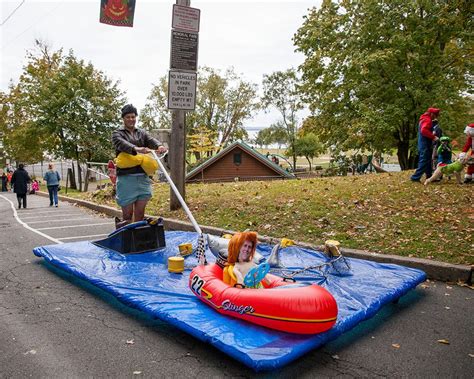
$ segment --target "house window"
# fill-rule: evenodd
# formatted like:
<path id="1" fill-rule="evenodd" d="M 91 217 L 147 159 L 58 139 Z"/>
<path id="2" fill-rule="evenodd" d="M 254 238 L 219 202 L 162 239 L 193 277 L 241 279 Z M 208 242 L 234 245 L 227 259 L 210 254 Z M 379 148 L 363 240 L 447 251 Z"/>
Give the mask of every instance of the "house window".
<path id="1" fill-rule="evenodd" d="M 239 165 L 242 163 L 242 156 L 241 152 L 237 152 L 239 153 L 234 153 L 233 156 L 233 163 L 238 166 Z"/>

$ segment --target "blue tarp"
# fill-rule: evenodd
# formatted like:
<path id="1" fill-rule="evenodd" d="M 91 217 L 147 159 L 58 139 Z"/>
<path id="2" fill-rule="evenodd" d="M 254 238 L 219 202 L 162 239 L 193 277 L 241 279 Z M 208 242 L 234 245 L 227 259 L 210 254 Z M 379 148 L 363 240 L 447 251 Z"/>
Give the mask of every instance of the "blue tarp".
<path id="1" fill-rule="evenodd" d="M 384 305 L 398 299 L 427 278 L 423 271 L 391 264 L 383 264 L 357 259 L 349 259 L 352 268 L 349 274 L 328 274 L 326 281 L 309 276 L 297 278 L 301 281 L 317 282 L 328 290 L 336 299 L 339 311 L 336 325 L 330 331 L 317 335 L 299 335 L 276 331 L 255 325 L 233 318 L 221 315 L 200 301 L 188 287 L 189 273 L 197 263 L 194 255 L 185 259 L 185 272 L 181 274 L 169 273 L 167 269 L 167 258 L 177 254 L 179 244 L 189 242 L 196 244 L 197 234 L 188 232 L 166 232 L 166 248 L 147 253 L 125 255 L 97 246 L 90 242 L 78 242 L 38 247 L 33 250 L 34 254 L 45 259 L 49 263 L 90 283 L 110 293 L 123 303 L 169 323 L 201 340 L 211 344 L 232 357 L 257 371 L 280 368 L 311 350 L 322 345 L 354 327 L 362 321 L 373 316 Z M 328 260 L 323 253 L 297 247 L 287 247 L 281 253 L 281 261 L 285 266 L 298 268 L 320 264 Z M 261 244 L 257 249 L 263 256 L 268 257 L 272 246 Z M 214 256 L 208 251 L 206 260 L 213 262 Z"/>

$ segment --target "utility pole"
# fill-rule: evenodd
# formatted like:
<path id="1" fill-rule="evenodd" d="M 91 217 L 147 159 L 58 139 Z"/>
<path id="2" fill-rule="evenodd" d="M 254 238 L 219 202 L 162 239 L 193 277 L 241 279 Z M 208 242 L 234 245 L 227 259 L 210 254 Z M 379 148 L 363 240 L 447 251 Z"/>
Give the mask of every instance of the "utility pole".
<path id="1" fill-rule="evenodd" d="M 171 173 L 170 177 L 184 200 L 185 200 L 185 185 L 186 165 L 185 161 L 186 147 L 186 110 L 194 110 L 195 106 L 198 35 L 200 14 L 200 10 L 185 7 L 190 7 L 190 0 L 176 0 L 176 6 L 173 6 L 173 12 L 170 67 L 168 87 L 168 107 L 172 112 L 171 135 L 168 154 Z M 181 204 L 174 192 L 170 187 L 170 210 L 176 210 L 181 208 Z"/>
<path id="2" fill-rule="evenodd" d="M 172 117 L 171 136 L 168 156 L 171 170 L 171 178 L 184 200 L 185 198 L 185 160 L 186 138 L 185 111 L 179 110 L 172 110 Z M 170 187 L 170 210 L 178 210 L 181 206 L 181 204 L 173 191 Z"/>

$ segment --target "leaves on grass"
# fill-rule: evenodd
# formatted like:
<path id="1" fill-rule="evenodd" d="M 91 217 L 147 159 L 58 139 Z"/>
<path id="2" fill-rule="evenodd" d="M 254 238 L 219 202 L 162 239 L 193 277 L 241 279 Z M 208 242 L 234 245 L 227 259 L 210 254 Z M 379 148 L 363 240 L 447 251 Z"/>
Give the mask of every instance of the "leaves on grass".
<path id="1" fill-rule="evenodd" d="M 250 226 L 258 232 L 278 238 L 286 234 L 296 240 L 322 244 L 329 233 L 340 238 L 344 247 L 416 257 L 461 264 L 474 264 L 474 256 L 472 246 L 472 229 L 467 222 L 471 216 L 468 209 L 471 190 L 468 186 L 459 186 L 448 181 L 426 188 L 414 187 L 409 181 L 409 173 L 402 172 L 389 175 L 364 175 L 356 178 L 342 177 L 261 182 L 214 183 L 186 185 L 186 201 L 199 224 L 225 228 L 237 231 L 244 230 Z M 147 207 L 147 214 L 188 221 L 185 211 L 169 211 L 169 186 L 165 183 L 153 185 L 154 195 Z M 93 201 L 117 207 L 113 197 L 108 195 L 95 197 Z M 81 197 L 91 199 L 90 194 L 77 194 Z"/>

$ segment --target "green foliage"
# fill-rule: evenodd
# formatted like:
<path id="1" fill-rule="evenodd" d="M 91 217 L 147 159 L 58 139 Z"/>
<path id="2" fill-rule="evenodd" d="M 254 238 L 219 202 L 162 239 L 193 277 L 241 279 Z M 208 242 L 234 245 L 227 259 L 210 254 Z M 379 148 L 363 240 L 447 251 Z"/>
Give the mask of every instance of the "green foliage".
<path id="1" fill-rule="evenodd" d="M 304 108 L 301 101 L 300 92 L 297 87 L 299 81 L 295 69 L 275 72 L 269 75 L 264 75 L 263 82 L 263 88 L 262 107 L 273 107 L 281 114 L 282 120 L 277 124 L 278 128 L 284 128 L 286 135 L 286 141 L 290 149 L 293 153 L 293 165 L 296 169 L 296 158 L 294 144 L 295 144 L 298 128 L 298 121 L 297 112 Z"/>
<path id="2" fill-rule="evenodd" d="M 143 129 L 147 130 L 160 129 L 170 129 L 171 125 L 171 113 L 167 108 L 168 78 L 165 76 L 159 78 L 158 84 L 152 86 L 151 94 L 147 98 L 147 102 L 142 110 L 141 109 L 139 120 Z"/>
<path id="3" fill-rule="evenodd" d="M 119 121 L 117 111 L 123 102 L 123 95 L 119 90 L 116 83 L 112 83 L 103 73 L 95 69 L 92 64 L 76 58 L 71 50 L 65 57 L 61 50 L 51 53 L 48 47 L 41 42 L 35 41 L 39 51 L 38 56 L 30 52 L 27 55 L 28 62 L 17 84 L 11 86 L 7 101 L 8 115 L 2 124 L 4 129 L 9 130 L 5 143 L 8 151 L 15 159 L 30 162 L 41 160 L 44 153 L 68 159 L 75 159 L 79 161 L 102 160 L 108 159 L 113 153 L 110 141 L 112 131 L 117 127 Z"/>
<path id="4" fill-rule="evenodd" d="M 292 150 L 291 145 L 286 153 L 289 155 L 293 155 L 300 156 L 304 156 L 307 160 L 309 164 L 309 169 L 311 172 L 311 159 L 316 157 L 320 154 L 324 152 L 324 147 L 319 141 L 317 136 L 313 133 L 307 133 L 296 139 L 294 146 L 294 153 Z"/>
<path id="5" fill-rule="evenodd" d="M 267 146 L 272 143 L 272 137 L 270 128 L 266 128 L 259 130 L 255 138 L 254 143 L 260 147 Z"/>
<path id="6" fill-rule="evenodd" d="M 256 90 L 256 85 L 243 80 L 235 73 L 233 69 L 229 69 L 224 73 L 209 67 L 202 67 L 198 74 L 196 102 L 196 108 L 194 112 L 188 112 L 186 118 L 187 131 L 188 135 L 195 135 L 197 129 L 203 126 L 216 136 L 216 143 L 219 150 L 235 140 L 248 138 L 247 133 L 243 127 L 243 122 L 252 116 L 258 108 Z M 147 103 L 142 111 L 142 123 L 147 127 L 153 128 L 158 127 L 165 128 L 171 124 L 171 113 L 167 108 L 166 100 L 167 96 L 167 77 L 161 77 L 158 85 L 153 86 Z"/>
<path id="7" fill-rule="evenodd" d="M 211 131 L 203 125 L 195 128 L 195 134 L 188 135 L 187 142 L 189 146 L 188 152 L 195 155 L 197 161 L 204 157 L 208 156 L 214 152 L 215 148 L 215 142 L 216 138 L 215 133 Z"/>
<path id="8" fill-rule="evenodd" d="M 467 123 L 468 110 L 472 109 L 473 101 L 466 94 L 472 94 L 473 11 L 471 2 L 464 0 L 434 0 L 430 1 L 398 0 L 383 1 L 379 0 L 325 0 L 319 9 L 313 8 L 294 37 L 295 46 L 307 57 L 301 67 L 303 82 L 301 89 L 314 115 L 305 123 L 305 129 L 314 131 L 322 142 L 339 150 L 364 149 L 383 152 L 397 147 L 400 166 L 405 170 L 414 166 L 416 155 L 415 145 L 419 116 L 430 106 L 436 106 L 442 109 L 440 121 L 443 129 L 449 133 L 459 130 Z"/>
<path id="9" fill-rule="evenodd" d="M 281 121 L 274 124 L 267 128 L 261 129 L 258 133 L 254 141 L 258 145 L 262 147 L 267 146 L 271 144 L 278 144 L 280 150 L 282 144 L 288 143 L 288 137 L 286 129 Z"/>

